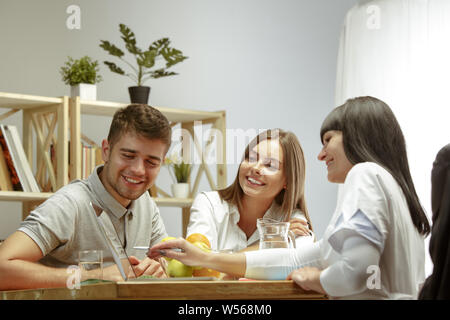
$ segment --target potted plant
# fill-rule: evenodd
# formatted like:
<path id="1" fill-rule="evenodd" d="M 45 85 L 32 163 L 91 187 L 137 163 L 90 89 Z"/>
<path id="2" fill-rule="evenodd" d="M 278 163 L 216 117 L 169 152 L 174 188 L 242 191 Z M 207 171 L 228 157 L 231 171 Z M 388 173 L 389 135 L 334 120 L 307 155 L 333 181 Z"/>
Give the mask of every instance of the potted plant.
<path id="1" fill-rule="evenodd" d="M 165 163 L 169 168 L 169 172 L 174 182 L 171 187 L 173 196 L 177 198 L 189 198 L 189 185 L 188 181 L 190 174 L 192 166 L 191 164 L 185 162 L 173 152 L 170 157 L 166 157 Z"/>
<path id="2" fill-rule="evenodd" d="M 78 96 L 84 100 L 96 100 L 96 84 L 103 80 L 99 73 L 98 61 L 92 61 L 89 56 L 85 56 L 76 60 L 69 56 L 63 67 L 61 67 L 60 72 L 62 76 L 62 79 L 66 84 L 71 86 L 71 96 Z"/>
<path id="3" fill-rule="evenodd" d="M 124 24 L 119 25 L 121 37 L 125 44 L 126 49 L 134 56 L 135 65 L 124 59 L 125 53 L 121 49 L 107 41 L 101 40 L 100 46 L 111 55 L 118 58 L 131 68 L 132 73 L 127 73 L 121 68 L 114 63 L 109 61 L 104 61 L 111 71 L 118 74 L 127 76 L 135 82 L 136 86 L 129 87 L 130 98 L 132 103 L 142 103 L 147 104 L 150 91 L 150 87 L 142 85 L 151 78 L 155 79 L 178 74 L 167 70 L 174 65 L 188 58 L 183 56 L 181 51 L 170 47 L 170 41 L 167 37 L 155 41 L 149 46 L 147 50 L 143 50 L 137 47 L 135 34 Z M 161 65 L 157 66 L 157 59 L 161 60 L 161 56 L 165 61 L 165 65 Z"/>

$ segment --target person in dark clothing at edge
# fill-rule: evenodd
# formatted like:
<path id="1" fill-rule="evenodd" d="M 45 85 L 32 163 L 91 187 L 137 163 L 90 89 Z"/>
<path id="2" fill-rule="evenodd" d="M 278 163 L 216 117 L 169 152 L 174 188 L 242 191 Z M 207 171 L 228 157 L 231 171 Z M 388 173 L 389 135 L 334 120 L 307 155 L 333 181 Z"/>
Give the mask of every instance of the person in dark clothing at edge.
<path id="1" fill-rule="evenodd" d="M 431 176 L 432 182 L 431 202 L 432 206 L 432 230 L 429 248 L 430 255 L 434 266 L 433 272 L 426 280 L 419 295 L 419 299 L 423 300 L 438 299 L 450 299 L 450 248 L 449 244 L 450 234 L 450 144 L 446 144 L 438 153 L 434 162 Z"/>

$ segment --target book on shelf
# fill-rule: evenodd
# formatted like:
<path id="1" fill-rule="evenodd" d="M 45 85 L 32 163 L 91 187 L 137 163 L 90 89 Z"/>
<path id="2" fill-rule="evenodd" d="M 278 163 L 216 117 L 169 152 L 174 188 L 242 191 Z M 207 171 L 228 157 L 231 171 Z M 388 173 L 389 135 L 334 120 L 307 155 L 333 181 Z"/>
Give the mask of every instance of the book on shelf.
<path id="1" fill-rule="evenodd" d="M 11 178 L 3 151 L 2 145 L 0 143 L 0 190 L 3 191 L 12 191 L 13 187 L 11 182 Z"/>
<path id="2" fill-rule="evenodd" d="M 81 173 L 81 179 L 87 179 L 94 169 L 97 166 L 104 163 L 102 157 L 102 151 L 100 147 L 96 144 L 91 144 L 81 143 L 81 161 L 80 165 Z M 55 145 L 51 143 L 50 148 L 50 155 L 53 168 L 56 173 L 56 169 L 57 171 L 56 151 Z M 69 167 L 72 165 L 70 157 L 70 140 L 69 143 Z M 48 182 L 44 190 L 49 190 L 52 188 Z M 70 175 L 70 169 L 68 175 L 70 181 L 74 180 Z"/>
<path id="3" fill-rule="evenodd" d="M 40 192 L 40 190 L 27 159 L 16 127 L 11 125 L 5 125 L 1 124 L 0 128 L 2 139 L 1 145 L 4 152 L 6 163 L 7 163 L 14 191 L 36 192 Z"/>
<path id="4" fill-rule="evenodd" d="M 23 191 L 22 186 L 21 184 L 16 170 L 6 141 L 6 138 L 1 127 L 0 128 L 0 144 L 2 148 L 3 154 L 7 167 L 9 175 L 11 180 L 12 190 L 17 191 Z"/>
<path id="5" fill-rule="evenodd" d="M 7 130 L 12 138 L 13 154 L 17 155 L 18 161 L 19 172 L 22 172 L 26 183 L 28 185 L 27 188 L 30 192 L 35 192 L 39 193 L 40 189 L 34 176 L 27 158 L 16 126 L 6 126 Z"/>
<path id="6" fill-rule="evenodd" d="M 103 162 L 101 154 L 101 148 L 97 146 L 93 145 L 88 145 L 83 143 L 82 146 L 82 153 L 81 174 L 81 178 L 83 179 L 87 179 L 97 165 L 102 164 Z"/>

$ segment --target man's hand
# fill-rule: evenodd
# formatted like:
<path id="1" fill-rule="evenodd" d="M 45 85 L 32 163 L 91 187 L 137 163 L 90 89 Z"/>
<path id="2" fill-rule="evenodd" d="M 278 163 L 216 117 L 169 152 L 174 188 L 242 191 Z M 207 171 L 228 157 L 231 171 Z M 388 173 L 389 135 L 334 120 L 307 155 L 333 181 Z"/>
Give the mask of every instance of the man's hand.
<path id="1" fill-rule="evenodd" d="M 161 263 L 153 259 L 147 257 L 141 261 L 137 258 L 135 256 L 131 256 L 130 255 L 129 260 L 132 266 L 137 277 L 141 276 L 142 275 L 150 275 L 154 276 L 158 278 L 167 278 L 167 276 L 165 272 Z"/>

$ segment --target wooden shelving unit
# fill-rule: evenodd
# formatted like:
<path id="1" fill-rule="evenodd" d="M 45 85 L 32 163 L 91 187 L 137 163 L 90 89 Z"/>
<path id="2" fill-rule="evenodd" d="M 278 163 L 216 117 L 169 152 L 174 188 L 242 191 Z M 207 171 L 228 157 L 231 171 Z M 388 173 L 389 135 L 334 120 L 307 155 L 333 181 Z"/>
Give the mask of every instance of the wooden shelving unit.
<path id="1" fill-rule="evenodd" d="M 4 113 L 0 114 L 0 122 L 6 118 L 22 110 L 22 141 L 25 153 L 39 184 L 41 188 L 49 186 L 53 192 L 68 183 L 68 143 L 58 143 L 68 141 L 69 127 L 69 97 L 59 97 L 59 98 L 0 92 L 0 108 L 10 109 Z M 24 192 L 20 193 L 8 191 L 0 191 L 0 201 L 21 201 L 23 204 L 22 215 L 24 219 L 27 216 L 31 208 L 38 203 L 43 201 L 42 195 Z M 56 152 L 56 171 L 53 167 L 49 150 L 52 143 L 54 144 Z M 37 144 L 35 155 L 33 152 L 33 133 Z"/>
<path id="2" fill-rule="evenodd" d="M 19 201 L 23 203 L 23 219 L 27 216 L 31 208 L 38 203 L 46 200 L 55 191 L 68 183 L 69 171 L 71 179 L 81 178 L 81 114 L 111 117 L 118 109 L 129 105 L 124 103 L 101 101 L 87 101 L 81 100 L 77 97 L 48 97 L 0 92 L 0 108 L 10 110 L 0 114 L 0 122 L 17 112 L 22 111 L 23 129 L 23 145 L 29 162 L 40 186 L 50 187 L 49 192 L 33 193 L 10 191 L 0 191 L 0 201 Z M 184 236 L 189 218 L 189 211 L 194 197 L 198 190 L 200 179 L 205 174 L 212 190 L 226 186 L 226 136 L 225 115 L 224 111 L 211 112 L 163 107 L 155 107 L 166 116 L 173 126 L 179 124 L 194 137 L 194 124 L 210 125 L 221 132 L 222 136 L 216 167 L 217 177 L 214 182 L 211 171 L 205 160 L 207 154 L 210 149 L 208 145 L 204 150 L 197 144 L 189 147 L 188 152 L 199 152 L 202 161 L 194 181 L 191 185 L 191 193 L 189 198 L 185 199 L 173 198 L 157 187 L 158 196 L 154 198 L 158 206 L 165 207 L 178 207 L 182 209 L 182 223 Z M 49 152 L 49 145 L 54 143 L 56 152 L 56 171 L 52 165 Z M 69 165 L 69 135 L 70 137 L 70 168 Z M 33 144 L 37 144 L 34 155 Z"/>

